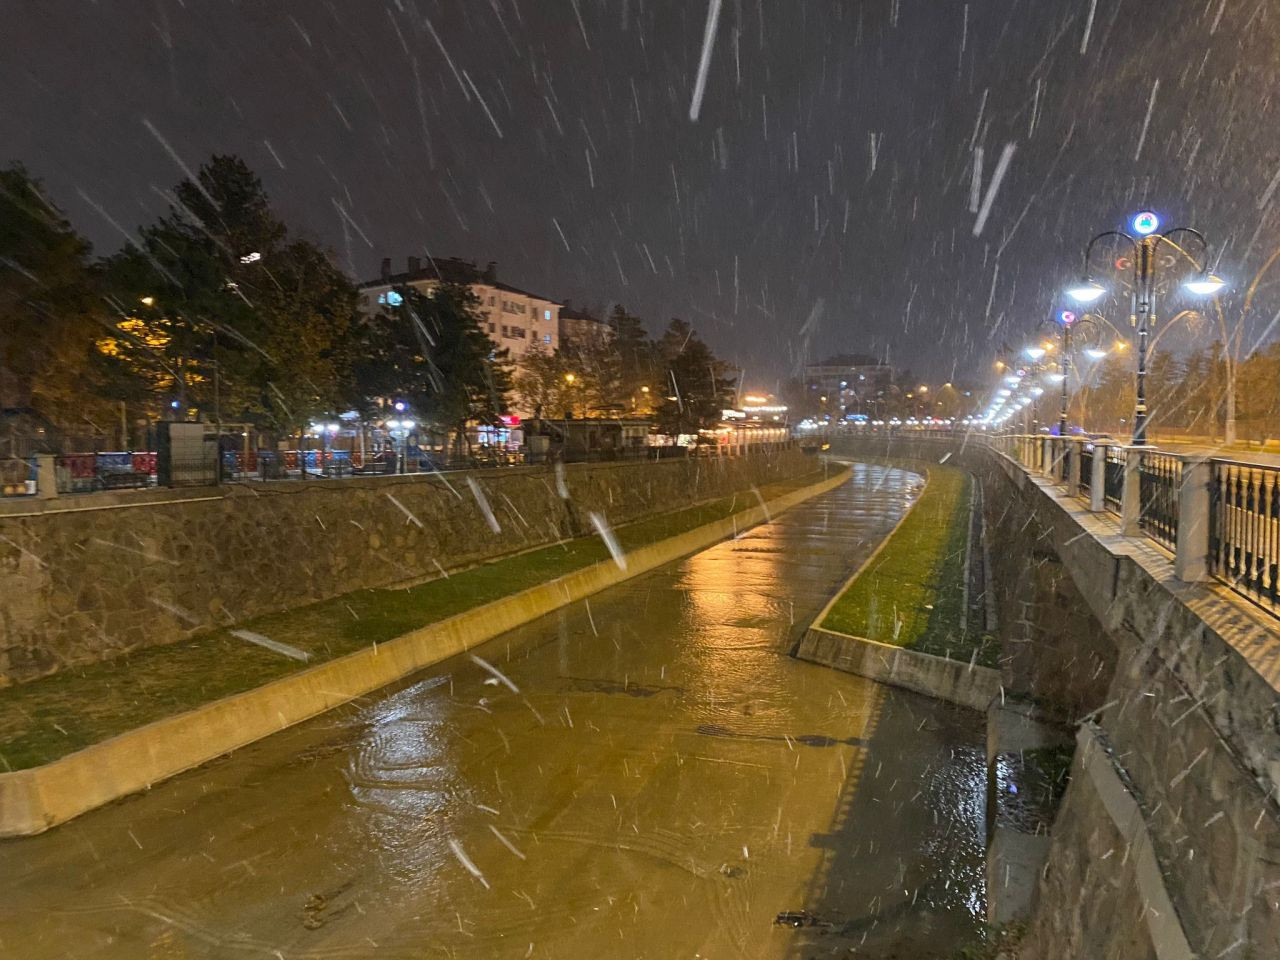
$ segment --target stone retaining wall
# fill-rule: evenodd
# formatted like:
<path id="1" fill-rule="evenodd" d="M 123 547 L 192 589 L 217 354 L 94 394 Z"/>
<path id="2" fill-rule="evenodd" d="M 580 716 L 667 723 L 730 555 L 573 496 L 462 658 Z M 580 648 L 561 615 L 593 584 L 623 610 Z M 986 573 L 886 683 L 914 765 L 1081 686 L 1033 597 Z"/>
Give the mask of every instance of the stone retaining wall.
<path id="1" fill-rule="evenodd" d="M 833 444 L 833 454 L 939 457 L 947 453 L 983 479 L 995 562 L 1002 565 L 1002 666 L 1008 688 L 1078 722 L 1090 714 L 1113 749 L 1108 757 L 1124 795 L 1128 821 L 1105 817 L 1099 776 L 1082 777 L 1080 755 L 1054 827 L 1048 865 L 1033 909 L 1024 958 L 1172 956 L 1151 929 L 1150 877 L 1143 883 L 1133 868 L 1133 837 L 1141 833 L 1168 898 L 1182 934 L 1196 957 L 1280 957 L 1280 711 L 1280 623 L 1215 584 L 1178 582 L 1169 556 L 1146 539 L 1121 537 L 1117 525 L 982 445 L 952 441 Z"/>
<path id="2" fill-rule="evenodd" d="M 420 579 L 503 555 L 592 532 L 594 513 L 611 526 L 738 492 L 744 506 L 757 502 L 753 487 L 817 470 L 817 460 L 792 448 L 740 458 L 675 460 L 636 464 L 568 465 L 559 479 L 551 468 L 519 468 L 439 475 L 283 482 L 196 489 L 180 500 L 167 493 L 147 503 L 71 499 L 52 503 L 42 512 L 0 516 L 0 687 L 141 647 L 175 641 L 196 632 L 348 592 Z"/>

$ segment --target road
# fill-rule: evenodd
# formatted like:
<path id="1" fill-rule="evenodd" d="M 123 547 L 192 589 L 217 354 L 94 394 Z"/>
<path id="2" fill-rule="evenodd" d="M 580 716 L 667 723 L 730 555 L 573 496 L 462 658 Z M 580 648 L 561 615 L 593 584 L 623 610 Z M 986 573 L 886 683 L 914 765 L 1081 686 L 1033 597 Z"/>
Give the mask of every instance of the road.
<path id="1" fill-rule="evenodd" d="M 518 691 L 464 657 L 35 838 L 0 843 L 0 955 L 18 958 L 454 958 L 803 957 L 858 948 L 858 956 L 946 957 L 979 923 L 984 904 L 985 729 L 979 716 L 785 656 L 792 639 L 901 513 L 919 487 L 919 476 L 860 464 L 851 482 L 742 535 L 498 638 L 479 651 Z M 824 926 L 793 930 L 773 922 L 785 910 L 809 910 Z"/>

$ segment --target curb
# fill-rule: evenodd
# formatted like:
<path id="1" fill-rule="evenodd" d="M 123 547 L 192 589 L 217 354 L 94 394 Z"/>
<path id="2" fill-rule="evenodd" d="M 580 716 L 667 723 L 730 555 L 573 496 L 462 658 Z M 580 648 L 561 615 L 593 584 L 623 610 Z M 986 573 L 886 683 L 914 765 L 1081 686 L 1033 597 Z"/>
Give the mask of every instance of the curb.
<path id="1" fill-rule="evenodd" d="M 371 692 L 583 598 L 726 539 L 793 506 L 844 484 L 852 473 L 847 466 L 825 480 L 627 554 L 627 570 L 622 570 L 610 559 L 400 636 L 255 688 L 131 730 L 41 766 L 0 774 L 0 838 L 32 835 L 214 759 Z"/>
<path id="2" fill-rule="evenodd" d="M 983 712 L 1002 695 L 1001 675 L 996 669 L 957 661 L 876 641 L 810 626 L 793 655 L 797 659 L 822 665 L 929 696 L 967 708 Z"/>

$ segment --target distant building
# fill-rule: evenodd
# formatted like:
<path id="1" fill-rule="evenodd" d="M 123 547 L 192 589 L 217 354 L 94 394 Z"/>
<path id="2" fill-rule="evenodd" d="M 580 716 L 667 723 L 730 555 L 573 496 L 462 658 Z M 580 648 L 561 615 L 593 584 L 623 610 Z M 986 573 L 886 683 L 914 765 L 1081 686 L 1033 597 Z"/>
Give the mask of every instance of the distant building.
<path id="1" fill-rule="evenodd" d="M 371 314 L 397 295 L 394 288 L 408 286 L 426 293 L 440 283 L 466 284 L 478 298 L 483 328 L 496 345 L 507 349 L 518 366 L 525 355 L 537 347 L 548 354 L 560 346 L 560 303 L 499 281 L 496 272 L 496 263 L 490 262 L 482 271 L 475 263 L 455 258 L 428 258 L 424 263 L 419 257 L 408 257 L 404 273 L 393 273 L 390 259 L 383 259 L 380 279 L 360 284 L 361 308 Z"/>
<path id="2" fill-rule="evenodd" d="M 561 307 L 559 313 L 559 334 L 561 347 L 566 350 L 608 343 L 613 335 L 613 329 L 603 320 L 586 311 L 573 308 L 570 302 L 566 301 Z"/>
<path id="3" fill-rule="evenodd" d="M 811 398 L 809 406 L 835 418 L 842 418 L 849 415 L 863 415 L 875 418 L 888 409 L 886 403 L 892 398 L 894 385 L 894 371 L 891 366 L 872 356 L 856 354 L 845 354 L 831 357 L 819 363 L 806 365 L 804 369 L 805 388 Z"/>

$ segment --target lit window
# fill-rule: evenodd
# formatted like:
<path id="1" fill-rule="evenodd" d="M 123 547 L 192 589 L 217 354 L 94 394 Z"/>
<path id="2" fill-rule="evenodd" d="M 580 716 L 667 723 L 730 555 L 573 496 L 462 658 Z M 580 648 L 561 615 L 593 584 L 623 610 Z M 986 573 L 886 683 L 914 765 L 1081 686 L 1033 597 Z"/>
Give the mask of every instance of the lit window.
<path id="1" fill-rule="evenodd" d="M 544 312 L 544 320 L 551 320 L 551 311 L 547 308 Z"/>
<path id="2" fill-rule="evenodd" d="M 389 306 L 400 306 L 403 302 L 403 296 L 396 291 L 392 290 L 379 295 L 377 303 Z"/>
<path id="3" fill-rule="evenodd" d="M 544 344 L 550 344 L 552 339 L 550 334 L 545 334 L 543 338 Z"/>

